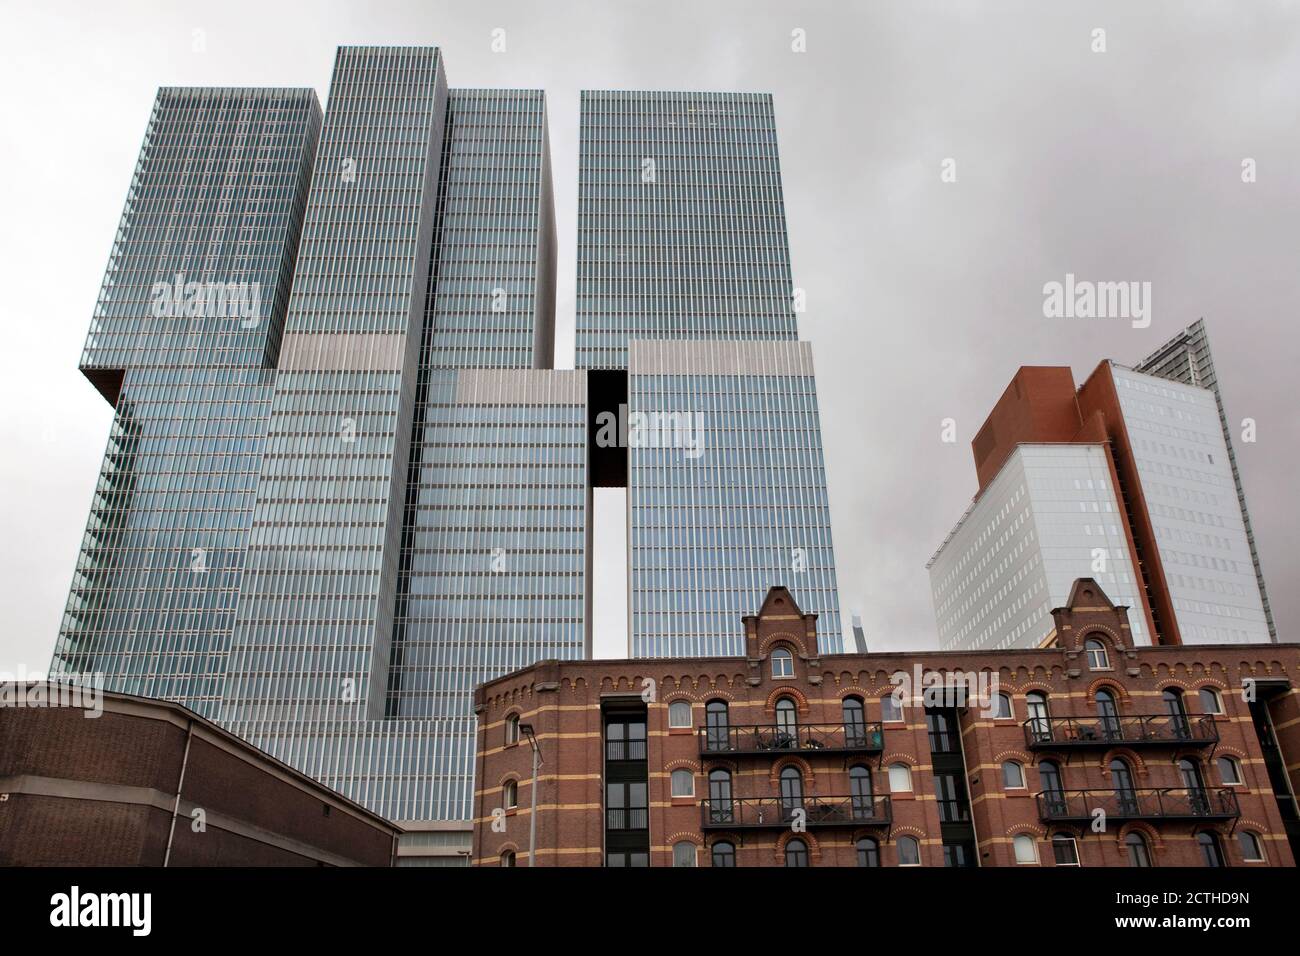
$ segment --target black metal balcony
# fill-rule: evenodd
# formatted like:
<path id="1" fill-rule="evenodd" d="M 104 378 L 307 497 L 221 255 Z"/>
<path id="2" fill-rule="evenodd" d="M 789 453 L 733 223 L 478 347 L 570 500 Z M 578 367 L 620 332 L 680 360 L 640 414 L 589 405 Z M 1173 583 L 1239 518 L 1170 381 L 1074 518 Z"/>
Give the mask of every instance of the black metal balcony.
<path id="1" fill-rule="evenodd" d="M 648 830 L 648 808 L 615 808 L 611 807 L 606 809 L 606 821 L 607 829 L 612 831 L 633 830 Z"/>
<path id="2" fill-rule="evenodd" d="M 606 759 L 611 762 L 628 761 L 645 761 L 647 757 L 647 741 L 643 738 L 638 739 L 606 739 Z"/>
<path id="3" fill-rule="evenodd" d="M 877 753 L 883 750 L 883 729 L 880 723 L 856 724 L 800 724 L 792 726 L 766 725 L 703 727 L 698 730 L 699 755 L 765 756 L 804 752 L 857 753 Z"/>
<path id="4" fill-rule="evenodd" d="M 1079 717 L 1049 717 L 1031 718 L 1023 724 L 1027 746 L 1031 749 L 1070 749 L 1103 748 L 1121 744 L 1134 747 L 1207 746 L 1218 742 L 1219 736 L 1214 717 L 1161 714 Z"/>
<path id="5" fill-rule="evenodd" d="M 891 798 L 887 795 L 832 796 L 793 798 L 770 797 L 705 800 L 701 803 L 703 829 L 752 829 L 756 828 L 787 829 L 800 820 L 810 829 L 821 827 L 848 827 L 891 824 L 892 820 Z"/>
<path id="6" fill-rule="evenodd" d="M 1161 789 L 1044 791 L 1036 795 L 1040 819 L 1047 821 L 1066 821 L 1091 822 L 1097 809 L 1104 810 L 1107 820 L 1203 819 L 1212 820 L 1237 818 L 1240 814 L 1236 793 L 1229 789 L 1183 788 L 1165 788 Z"/>

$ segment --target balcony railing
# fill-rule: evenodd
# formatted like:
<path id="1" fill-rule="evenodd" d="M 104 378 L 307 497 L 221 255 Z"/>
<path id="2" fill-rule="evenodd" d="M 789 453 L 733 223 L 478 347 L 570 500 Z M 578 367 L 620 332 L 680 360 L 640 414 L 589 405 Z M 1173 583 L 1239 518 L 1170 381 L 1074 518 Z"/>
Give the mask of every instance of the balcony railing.
<path id="1" fill-rule="evenodd" d="M 703 727 L 698 730 L 699 754 L 704 755 L 764 755 L 798 752 L 871 753 L 883 751 L 883 732 L 881 723 L 845 724 L 801 724 L 790 726 L 764 725 Z"/>
<path id="2" fill-rule="evenodd" d="M 606 760 L 611 761 L 645 761 L 647 757 L 647 741 L 643 739 L 607 739 L 606 744 Z"/>
<path id="3" fill-rule="evenodd" d="M 1044 791 L 1036 795 L 1040 819 L 1047 821 L 1091 821 L 1097 809 L 1103 810 L 1109 820 L 1141 819 L 1230 819 L 1240 816 L 1236 793 L 1229 789 L 1183 788 L 1160 789 Z"/>
<path id="4" fill-rule="evenodd" d="M 802 822 L 808 827 L 846 827 L 890 824 L 893 818 L 889 795 L 872 795 L 852 796 L 832 795 L 819 797 L 787 798 L 777 797 L 714 799 L 701 801 L 703 829 L 769 828 L 785 830 L 801 818 L 798 811 L 802 810 Z"/>
<path id="5" fill-rule="evenodd" d="M 608 830 L 643 830 L 648 829 L 648 808 L 606 808 Z"/>
<path id="6" fill-rule="evenodd" d="M 1024 722 L 1025 739 L 1029 748 L 1044 749 L 1106 747 L 1121 743 L 1131 746 L 1211 745 L 1220 740 L 1214 717 L 1161 714 L 1079 717 L 1049 717 L 1031 718 Z"/>

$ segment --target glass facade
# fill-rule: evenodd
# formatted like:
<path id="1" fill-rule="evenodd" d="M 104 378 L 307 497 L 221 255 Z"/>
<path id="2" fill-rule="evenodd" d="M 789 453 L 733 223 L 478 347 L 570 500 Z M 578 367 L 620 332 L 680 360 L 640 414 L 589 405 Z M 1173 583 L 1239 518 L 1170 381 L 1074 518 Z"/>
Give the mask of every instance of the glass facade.
<path id="1" fill-rule="evenodd" d="M 633 656 L 740 654 L 742 645 L 735 621 L 758 605 L 772 584 L 790 586 L 805 609 L 820 614 L 820 633 L 842 636 L 817 403 L 810 349 L 799 342 L 772 97 L 758 93 L 583 91 L 581 102 L 575 366 L 581 369 L 626 369 L 628 421 L 699 426 L 699 449 L 682 448 L 680 440 L 628 441 L 629 637 Z"/>
<path id="2" fill-rule="evenodd" d="M 576 659 L 590 654 L 592 435 L 588 369 L 635 414 L 698 416 L 699 454 L 635 443 L 627 455 L 635 654 L 737 654 L 736 624 L 776 582 L 794 588 L 828 634 L 840 629 L 811 351 L 797 340 L 771 97 L 753 94 L 583 94 L 577 370 L 553 370 L 555 234 L 545 96 L 536 90 L 448 90 L 437 48 L 353 47 L 338 50 L 325 115 L 307 90 L 162 90 L 158 96 L 81 365 L 117 412 L 52 670 L 105 672 L 110 688 L 182 701 L 336 790 L 399 822 L 467 821 L 472 816 L 475 685 L 543 658 Z"/>
<path id="3" fill-rule="evenodd" d="M 724 656 L 744 654 L 743 636 L 735 623 L 759 606 L 773 583 L 790 587 L 806 612 L 817 613 L 827 653 L 839 652 L 834 642 L 842 638 L 825 471 L 810 345 L 799 342 L 631 342 L 629 412 L 648 421 L 686 409 L 702 427 L 696 450 L 677 443 L 657 442 L 629 448 L 630 570 L 631 643 L 633 656 Z"/>
<path id="4" fill-rule="evenodd" d="M 1210 390 L 1111 365 L 1111 369 L 1145 502 L 1154 531 L 1167 586 L 1183 643 L 1255 643 L 1271 641 L 1269 620 L 1265 609 L 1216 398 Z"/>
<path id="5" fill-rule="evenodd" d="M 1136 366 L 1135 370 L 1172 381 L 1209 390 L 1214 396 L 1227 456 L 1235 487 L 1240 513 L 1252 561 L 1259 596 L 1271 641 L 1277 642 L 1277 635 L 1265 584 L 1240 471 L 1238 465 L 1224 401 L 1220 390 L 1204 321 L 1198 320 L 1161 347 Z"/>
<path id="6" fill-rule="evenodd" d="M 772 97 L 766 93 L 586 91 L 581 96 L 575 368 L 626 368 L 629 339 L 798 339 Z"/>
<path id="7" fill-rule="evenodd" d="M 114 419 L 50 669 L 55 674 L 102 673 L 109 689 L 178 700 L 208 717 L 216 716 L 238 601 L 280 341 L 321 117 L 315 92 L 307 89 L 163 89 L 157 93 L 81 361 L 81 369 L 115 406 Z"/>

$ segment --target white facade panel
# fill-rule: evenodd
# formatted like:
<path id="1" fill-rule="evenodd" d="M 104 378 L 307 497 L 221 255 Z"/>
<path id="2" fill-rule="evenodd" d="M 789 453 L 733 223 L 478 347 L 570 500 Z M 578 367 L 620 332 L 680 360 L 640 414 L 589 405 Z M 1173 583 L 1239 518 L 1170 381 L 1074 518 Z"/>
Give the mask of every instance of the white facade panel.
<path id="1" fill-rule="evenodd" d="M 1104 447 L 1098 444 L 1022 444 L 1009 456 L 1007 462 L 942 545 L 929 565 L 941 650 L 992 650 L 1038 646 L 1053 630 L 1052 608 L 1064 605 L 1073 582 L 1080 577 L 1094 577 L 1114 603 L 1136 609 L 1129 617 L 1135 642 L 1149 643 L 1135 575 Z"/>
<path id="2" fill-rule="evenodd" d="M 1242 643 L 1271 641 L 1270 633 L 1214 392 L 1112 365 L 1117 392 L 1175 612 L 1183 643 Z"/>

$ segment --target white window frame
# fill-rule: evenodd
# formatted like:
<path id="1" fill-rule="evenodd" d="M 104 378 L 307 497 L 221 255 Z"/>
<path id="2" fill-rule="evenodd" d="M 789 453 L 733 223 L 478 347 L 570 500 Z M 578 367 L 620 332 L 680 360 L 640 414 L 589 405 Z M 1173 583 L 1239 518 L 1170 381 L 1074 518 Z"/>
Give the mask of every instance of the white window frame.
<path id="1" fill-rule="evenodd" d="M 907 764 L 900 762 L 896 762 L 889 765 L 887 769 L 887 778 L 891 793 L 910 793 L 914 792 L 914 784 L 912 772 L 912 768 Z M 895 768 L 901 768 L 902 771 L 906 773 L 907 783 L 906 789 L 895 786 L 894 774 Z"/>
<path id="2" fill-rule="evenodd" d="M 1236 758 L 1226 754 L 1223 754 L 1215 759 L 1216 769 L 1221 781 L 1224 786 L 1244 786 L 1244 781 L 1241 763 Z M 1232 765 L 1236 779 L 1230 782 L 1223 778 L 1222 770 L 1219 764 L 1219 760 L 1226 760 Z"/>
<path id="3" fill-rule="evenodd" d="M 670 729 L 692 728 L 693 724 L 693 704 L 689 701 L 679 699 L 669 702 L 668 725 Z M 673 709 L 679 705 L 685 705 L 687 709 L 687 721 L 685 724 L 673 723 Z"/>
<path id="4" fill-rule="evenodd" d="M 1013 856 L 1014 860 L 1017 865 L 1039 865 L 1040 861 L 1037 842 L 1032 835 L 1022 833 L 1014 836 L 1012 840 Z M 1017 848 L 1022 840 L 1027 840 L 1032 854 L 1032 859 L 1028 860 L 1021 860 L 1019 853 Z"/>
<path id="5" fill-rule="evenodd" d="M 921 857 L 921 845 L 920 840 L 913 836 L 909 835 L 904 835 L 899 837 L 896 843 L 897 847 L 896 852 L 899 858 L 899 867 L 918 867 L 923 865 Z M 901 848 L 904 840 L 910 840 L 916 847 L 917 862 L 913 863 L 906 863 L 902 862 Z"/>
<path id="6" fill-rule="evenodd" d="M 698 846 L 691 841 L 687 840 L 683 840 L 677 842 L 672 845 L 673 860 L 673 867 L 690 868 L 698 866 Z M 679 864 L 677 858 L 677 848 L 686 844 L 691 847 L 692 853 L 690 864 Z"/>
<path id="7" fill-rule="evenodd" d="M 1249 835 L 1252 839 L 1259 855 L 1255 857 L 1246 857 L 1243 847 L 1242 858 L 1244 862 L 1253 863 L 1263 863 L 1267 862 L 1263 841 L 1257 832 L 1249 830 L 1243 830 L 1239 832 L 1238 841 L 1238 846 L 1242 848 L 1241 834 Z"/>
<path id="8" fill-rule="evenodd" d="M 1025 772 L 1024 765 L 1018 761 L 1012 760 L 1002 761 L 1002 778 L 1003 788 L 1009 790 L 1022 790 L 1027 788 L 1027 778 Z M 1016 767 L 1020 780 L 1019 784 L 1012 785 L 1006 783 L 1006 767 L 1010 765 Z"/>
<path id="9" fill-rule="evenodd" d="M 770 667 L 772 679 L 793 679 L 795 675 L 794 672 L 794 656 L 792 651 L 785 647 L 781 647 L 773 650 L 770 656 Z M 777 664 L 778 660 L 788 663 L 790 673 L 783 674 L 777 673 Z"/>
<path id="10" fill-rule="evenodd" d="M 1060 866 L 1081 867 L 1081 860 L 1078 851 L 1077 839 L 1071 835 L 1065 834 L 1054 834 L 1048 841 L 1053 850 L 1052 857 L 1054 866 Z M 1072 846 L 1075 862 L 1071 863 L 1060 863 L 1056 861 L 1055 846 L 1056 842 L 1067 842 Z M 1058 840 L 1058 837 L 1064 838 Z"/>
<path id="11" fill-rule="evenodd" d="M 1084 643 L 1084 647 L 1090 671 L 1103 670 L 1111 670 L 1108 650 L 1105 643 L 1096 637 L 1087 637 Z M 1094 658 L 1094 654 L 1100 654 L 1101 663 L 1097 664 Z M 1097 648 L 1089 648 L 1088 644 L 1097 644 Z"/>
<path id="12" fill-rule="evenodd" d="M 1220 716 L 1224 715 L 1225 713 L 1222 695 L 1218 689 L 1214 687 L 1207 686 L 1198 689 L 1198 701 L 1201 705 L 1204 713 L 1209 715 Z M 1212 695 L 1215 702 L 1216 709 L 1208 711 L 1204 710 L 1204 698 L 1201 696 L 1207 692 Z"/>
<path id="13" fill-rule="evenodd" d="M 670 772 L 670 793 L 671 797 L 695 797 L 695 792 L 694 786 L 695 780 L 695 774 L 691 771 L 685 768 L 677 768 Z M 680 774 L 688 774 L 690 782 L 690 793 L 677 793 L 675 784 Z"/>

